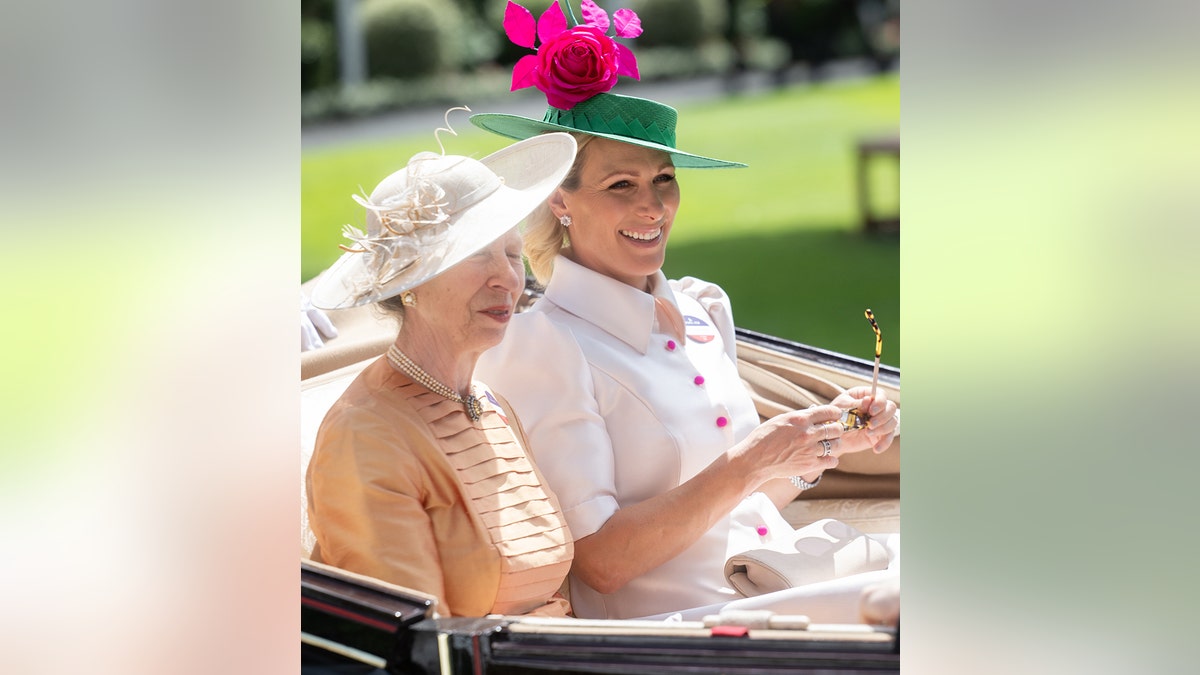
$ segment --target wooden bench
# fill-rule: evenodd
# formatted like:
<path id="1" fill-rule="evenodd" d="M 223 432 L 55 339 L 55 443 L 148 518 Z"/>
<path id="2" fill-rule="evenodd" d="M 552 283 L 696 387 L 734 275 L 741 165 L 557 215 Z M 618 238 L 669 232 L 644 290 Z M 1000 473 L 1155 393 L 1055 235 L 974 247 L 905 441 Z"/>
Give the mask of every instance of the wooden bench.
<path id="1" fill-rule="evenodd" d="M 884 230 L 899 231 L 900 222 L 899 211 L 892 215 L 878 216 L 872 211 L 868 176 L 868 168 L 872 159 L 879 157 L 894 157 L 897 168 L 897 184 L 899 179 L 900 140 L 898 135 L 867 137 L 860 139 L 856 146 L 856 171 L 858 204 L 863 228 L 870 235 Z"/>

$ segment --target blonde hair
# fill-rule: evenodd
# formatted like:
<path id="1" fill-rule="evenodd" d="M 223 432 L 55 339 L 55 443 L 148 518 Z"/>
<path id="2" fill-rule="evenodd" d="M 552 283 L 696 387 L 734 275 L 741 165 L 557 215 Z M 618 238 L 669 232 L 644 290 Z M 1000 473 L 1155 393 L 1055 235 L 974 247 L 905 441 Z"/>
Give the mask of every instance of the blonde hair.
<path id="1" fill-rule="evenodd" d="M 551 210 L 547 200 L 538 206 L 526 220 L 523 249 L 533 273 L 538 282 L 544 286 L 549 281 L 553 268 L 554 260 L 562 250 L 570 246 L 568 229 L 562 226 Z M 580 174 L 586 147 L 596 136 L 577 132 L 570 132 L 577 142 L 577 153 L 572 167 L 559 186 L 571 193 L 580 187 Z"/>

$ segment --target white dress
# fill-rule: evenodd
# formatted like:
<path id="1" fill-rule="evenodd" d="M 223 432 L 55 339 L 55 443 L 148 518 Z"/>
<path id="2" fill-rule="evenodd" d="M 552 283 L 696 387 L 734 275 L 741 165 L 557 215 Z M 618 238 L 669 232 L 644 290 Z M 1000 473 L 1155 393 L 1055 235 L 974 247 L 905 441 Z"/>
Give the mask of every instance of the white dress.
<path id="1" fill-rule="evenodd" d="M 718 286 L 689 277 L 669 282 L 660 271 L 652 280 L 650 295 L 559 256 L 545 294 L 530 310 L 514 317 L 502 344 L 482 355 L 475 374 L 507 398 L 522 421 L 537 465 L 558 497 L 575 540 L 596 532 L 617 510 L 665 492 L 691 478 L 759 425 L 757 412 L 737 373 L 734 326 L 728 297 Z M 570 599 L 576 616 L 583 618 L 629 618 L 659 615 L 730 602 L 741 597 L 726 582 L 722 568 L 729 555 L 762 545 L 757 526 L 788 527 L 777 509 L 762 493 L 754 493 L 680 555 L 609 594 L 601 594 L 571 576 Z M 680 343 L 656 318 L 655 297 L 662 298 L 682 314 L 687 338 Z"/>

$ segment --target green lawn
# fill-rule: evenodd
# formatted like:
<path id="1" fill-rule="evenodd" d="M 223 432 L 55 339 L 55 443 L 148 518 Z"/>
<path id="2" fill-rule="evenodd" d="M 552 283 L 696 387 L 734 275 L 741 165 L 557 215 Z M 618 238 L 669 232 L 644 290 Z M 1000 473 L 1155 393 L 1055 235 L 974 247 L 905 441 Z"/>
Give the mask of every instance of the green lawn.
<path id="1" fill-rule="evenodd" d="M 884 337 L 883 362 L 899 366 L 899 236 L 891 233 L 870 238 L 859 232 L 854 181 L 854 140 L 861 135 L 896 131 L 899 126 L 899 80 L 893 75 L 814 86 L 800 85 L 782 90 L 680 106 L 679 147 L 700 154 L 745 162 L 750 169 L 679 171 L 683 200 L 670 240 L 665 271 L 670 278 L 689 275 L 717 282 L 732 296 L 737 325 L 862 358 L 873 359 L 874 337 L 862 310 L 872 307 Z M 384 175 L 401 167 L 414 152 L 438 149 L 431 132 L 379 142 L 305 152 L 302 157 L 302 281 L 314 276 L 337 258 L 342 223 L 362 224 L 362 210 L 349 196 L 360 190 L 367 194 Z M 448 152 L 480 157 L 505 145 L 507 140 L 479 131 L 456 112 L 452 118 L 459 136 L 442 135 Z M 898 203 L 898 168 L 881 161 L 871 171 L 872 193 L 879 211 L 896 210 Z"/>

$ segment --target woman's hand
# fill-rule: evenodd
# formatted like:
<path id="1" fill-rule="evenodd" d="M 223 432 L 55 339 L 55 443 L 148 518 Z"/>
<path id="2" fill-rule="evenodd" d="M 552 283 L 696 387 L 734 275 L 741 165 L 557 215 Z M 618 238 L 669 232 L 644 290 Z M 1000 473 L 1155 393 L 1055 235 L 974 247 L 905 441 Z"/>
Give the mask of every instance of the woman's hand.
<path id="1" fill-rule="evenodd" d="M 839 456 L 845 452 L 842 441 L 843 429 L 839 421 L 843 410 L 831 404 L 781 414 L 762 423 L 744 440 L 731 450 L 732 457 L 747 462 L 761 482 L 771 479 L 800 475 L 811 481 L 823 471 L 837 466 Z"/>
<path id="2" fill-rule="evenodd" d="M 868 418 L 867 427 L 846 432 L 842 437 L 844 447 L 843 452 L 854 452 L 870 448 L 878 455 L 889 448 L 899 428 L 899 410 L 895 403 L 888 400 L 885 392 L 877 388 L 874 401 L 870 397 L 870 387 L 864 385 L 851 388 L 837 397 L 831 404 L 843 410 L 856 409 L 867 412 Z"/>

